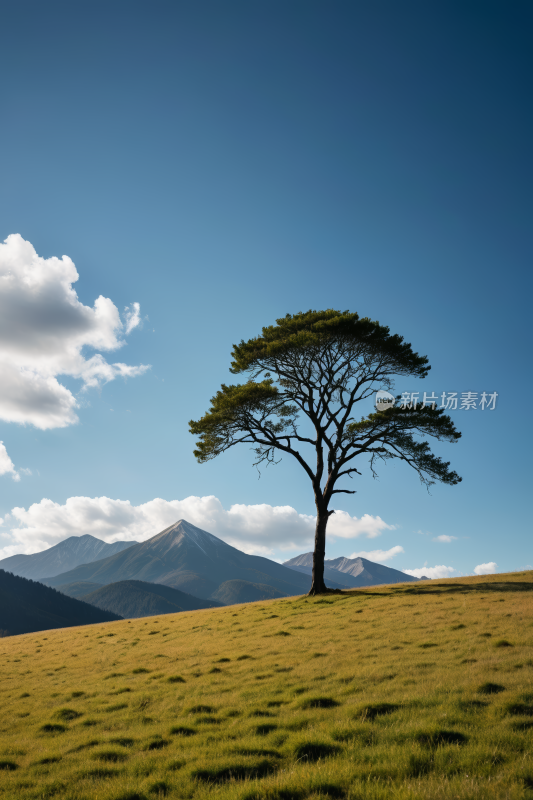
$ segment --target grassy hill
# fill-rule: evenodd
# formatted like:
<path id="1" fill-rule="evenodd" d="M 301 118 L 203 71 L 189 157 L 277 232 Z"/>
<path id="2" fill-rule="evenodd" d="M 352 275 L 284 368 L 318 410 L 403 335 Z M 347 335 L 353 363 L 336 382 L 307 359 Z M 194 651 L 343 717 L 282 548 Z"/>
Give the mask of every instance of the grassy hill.
<path id="1" fill-rule="evenodd" d="M 64 798 L 68 800 L 134 800 L 164 797 L 197 800 L 425 800 L 522 800 L 533 796 L 533 572 L 379 587 L 320 598 L 282 598 L 245 605 L 0 639 L 0 798 Z"/>

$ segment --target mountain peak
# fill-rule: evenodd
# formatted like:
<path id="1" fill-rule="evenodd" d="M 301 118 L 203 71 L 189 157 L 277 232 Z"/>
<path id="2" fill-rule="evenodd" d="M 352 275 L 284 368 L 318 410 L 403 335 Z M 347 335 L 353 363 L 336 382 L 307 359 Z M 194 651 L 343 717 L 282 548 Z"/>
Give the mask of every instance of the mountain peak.
<path id="1" fill-rule="evenodd" d="M 82 534 L 78 536 L 73 535 L 42 551 L 31 555 L 20 554 L 0 560 L 0 568 L 19 576 L 38 580 L 43 577 L 52 577 L 67 571 L 81 564 L 93 562 L 119 552 L 137 543 L 133 541 L 122 541 L 111 543 L 107 543 L 90 534 Z"/>
<path id="2" fill-rule="evenodd" d="M 175 544 L 179 544 L 184 538 L 198 547 L 205 552 L 206 547 L 211 548 L 214 546 L 226 544 L 222 540 L 209 533 L 198 528 L 183 518 L 149 539 L 146 541 L 152 544 L 167 544 L 171 546 Z"/>
<path id="3" fill-rule="evenodd" d="M 199 556 L 206 556 L 210 559 L 219 557 L 221 550 L 235 550 L 231 546 L 209 533 L 198 528 L 183 518 L 140 544 L 141 550 L 146 554 L 150 553 L 158 558 L 166 559 L 171 553 L 177 549 L 184 552 L 195 553 Z"/>

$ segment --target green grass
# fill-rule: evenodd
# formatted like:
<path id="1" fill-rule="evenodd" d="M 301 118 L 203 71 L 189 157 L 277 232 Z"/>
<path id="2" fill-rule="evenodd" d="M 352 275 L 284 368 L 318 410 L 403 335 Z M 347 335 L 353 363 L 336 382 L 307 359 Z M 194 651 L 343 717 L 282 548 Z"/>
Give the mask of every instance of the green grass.
<path id="1" fill-rule="evenodd" d="M 302 597 L 44 632 L 0 639 L 0 798 L 25 800 L 60 798 L 67 800 L 153 800 L 164 797 L 186 800 L 433 800 L 533 800 L 533 572 L 373 588 L 314 599 Z"/>

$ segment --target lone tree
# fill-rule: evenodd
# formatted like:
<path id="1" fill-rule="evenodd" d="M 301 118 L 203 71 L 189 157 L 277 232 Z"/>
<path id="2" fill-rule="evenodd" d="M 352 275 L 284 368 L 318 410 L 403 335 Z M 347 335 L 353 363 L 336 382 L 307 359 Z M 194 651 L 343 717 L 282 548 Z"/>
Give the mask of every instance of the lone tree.
<path id="1" fill-rule="evenodd" d="M 412 467 L 427 487 L 437 481 L 454 486 L 462 479 L 449 468 L 450 464 L 432 453 L 426 440 L 418 441 L 414 437 L 429 436 L 454 443 L 461 436 L 448 416 L 435 407 L 390 407 L 357 420 L 353 416 L 356 403 L 368 399 L 377 389 L 392 390 L 394 376 L 426 377 L 430 369 L 427 357 L 418 355 L 400 335 L 391 335 L 389 328 L 357 314 L 329 309 L 288 315 L 262 330 L 262 335 L 233 346 L 231 374 L 247 374 L 247 382 L 235 385 L 223 385 L 212 399 L 209 411 L 199 420 L 190 422 L 190 432 L 200 437 L 194 454 L 200 463 L 209 461 L 236 444 L 251 443 L 256 455 L 255 465 L 273 463 L 280 454 L 291 454 L 311 479 L 317 511 L 311 594 L 325 593 L 324 570 L 326 531 L 333 494 L 356 492 L 345 488 L 336 488 L 340 479 L 362 474 L 355 466 L 355 458 L 366 456 L 373 476 L 378 460 L 399 459 Z"/>

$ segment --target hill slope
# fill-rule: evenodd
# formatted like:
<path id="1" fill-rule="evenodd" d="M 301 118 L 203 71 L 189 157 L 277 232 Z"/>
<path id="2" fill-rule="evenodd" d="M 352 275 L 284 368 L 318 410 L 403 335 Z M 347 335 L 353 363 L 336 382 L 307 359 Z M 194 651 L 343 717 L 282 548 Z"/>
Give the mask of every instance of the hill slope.
<path id="1" fill-rule="evenodd" d="M 94 607 L 86 603 L 69 597 L 39 583 L 0 570 L 0 630 L 5 635 L 12 635 L 52 629 L 91 624 L 121 619 L 118 615 Z"/>
<path id="2" fill-rule="evenodd" d="M 254 584 L 246 581 L 236 580 L 230 580 L 221 584 L 211 597 L 226 605 L 240 604 L 276 598 L 284 596 L 279 591 L 270 586 L 263 584 Z"/>
<path id="3" fill-rule="evenodd" d="M 121 541 L 109 544 L 89 534 L 79 536 L 72 536 L 57 544 L 41 552 L 31 555 L 16 555 L 0 560 L 0 568 L 16 575 L 36 580 L 45 577 L 52 577 L 72 569 L 81 564 L 87 563 L 113 555 L 137 543 L 132 541 Z"/>
<path id="4" fill-rule="evenodd" d="M 81 581 L 54 587 L 60 592 L 70 597 L 73 597 L 78 599 L 89 593 L 97 590 L 102 587 L 102 584 L 86 581 Z M 40 581 L 46 585 L 48 585 L 46 581 Z"/>
<path id="5" fill-rule="evenodd" d="M 361 557 L 351 559 L 342 557 L 335 559 L 325 559 L 325 578 L 327 585 L 331 585 L 334 580 L 352 588 L 407 582 L 417 582 L 421 580 L 395 569 L 373 562 Z M 285 566 L 308 575 L 312 575 L 313 553 L 306 553 L 284 562 Z"/>
<path id="6" fill-rule="evenodd" d="M 0 640 L 0 733 L 2 742 L 0 798 L 23 800 L 54 796 L 63 800 L 107 800 L 167 797 L 200 800 L 356 800 L 527 800 L 533 781 L 531 680 L 533 673 L 533 572 L 387 586 L 316 598 L 285 599 L 58 631 Z"/>
<path id="7" fill-rule="evenodd" d="M 125 618 L 134 618 L 202 609 L 219 607 L 222 603 L 206 600 L 202 600 L 167 586 L 132 580 L 119 582 L 103 586 L 80 598 L 84 601 L 104 610 L 111 611 Z"/>
<path id="8" fill-rule="evenodd" d="M 263 557 L 248 555 L 184 520 L 180 521 L 157 535 L 122 552 L 102 560 L 80 566 L 70 571 L 46 580 L 47 584 L 54 586 L 80 581 L 90 581 L 105 584 L 126 580 L 138 580 L 167 585 L 205 599 L 210 598 L 220 585 L 229 580 L 241 580 L 256 584 L 265 584 L 277 590 L 281 595 L 288 596 L 306 593 L 309 589 L 311 582 L 309 577 Z"/>

